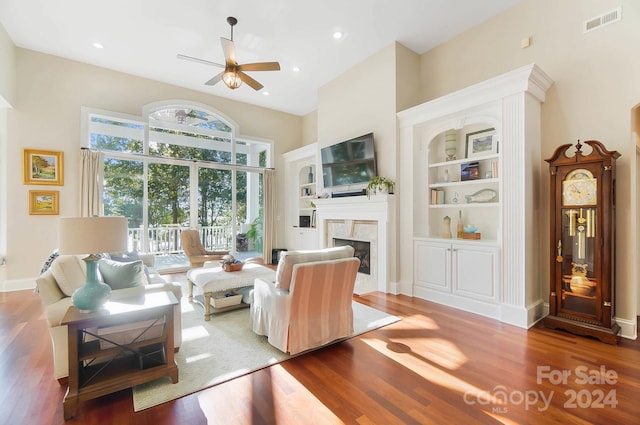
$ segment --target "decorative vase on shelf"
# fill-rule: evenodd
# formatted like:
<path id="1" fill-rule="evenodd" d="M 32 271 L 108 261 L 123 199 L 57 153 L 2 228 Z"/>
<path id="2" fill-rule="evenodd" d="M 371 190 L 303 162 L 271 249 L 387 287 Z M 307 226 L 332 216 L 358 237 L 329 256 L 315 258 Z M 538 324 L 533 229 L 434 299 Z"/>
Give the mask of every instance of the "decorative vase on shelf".
<path id="1" fill-rule="evenodd" d="M 457 132 L 454 130 L 450 130 L 445 133 L 445 148 L 446 160 L 449 161 L 457 159 L 456 155 L 457 147 Z"/>
<path id="2" fill-rule="evenodd" d="M 443 222 L 442 237 L 445 238 L 452 238 L 451 227 L 451 219 L 448 215 L 443 218 Z"/>
<path id="3" fill-rule="evenodd" d="M 313 183 L 314 181 L 314 176 L 312 167 L 309 167 L 308 179 L 308 183 Z"/>
<path id="4" fill-rule="evenodd" d="M 457 238 L 463 238 L 464 228 L 464 226 L 462 218 L 462 210 L 459 210 L 459 215 L 457 225 Z"/>

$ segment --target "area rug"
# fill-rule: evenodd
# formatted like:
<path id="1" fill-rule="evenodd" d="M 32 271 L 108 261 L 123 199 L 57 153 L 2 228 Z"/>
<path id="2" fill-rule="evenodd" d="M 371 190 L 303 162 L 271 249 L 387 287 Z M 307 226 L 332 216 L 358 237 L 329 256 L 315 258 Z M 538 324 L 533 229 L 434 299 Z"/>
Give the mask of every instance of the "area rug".
<path id="1" fill-rule="evenodd" d="M 182 346 L 175 356 L 179 371 L 179 382 L 173 385 L 168 377 L 133 387 L 134 410 L 139 411 L 204 389 L 286 360 L 292 357 L 271 346 L 265 337 L 254 334 L 251 328 L 248 308 L 228 312 L 213 316 L 209 322 L 203 320 L 202 307 L 191 304 L 183 297 L 182 304 Z M 394 323 L 401 319 L 353 301 L 354 321 L 354 336 Z"/>

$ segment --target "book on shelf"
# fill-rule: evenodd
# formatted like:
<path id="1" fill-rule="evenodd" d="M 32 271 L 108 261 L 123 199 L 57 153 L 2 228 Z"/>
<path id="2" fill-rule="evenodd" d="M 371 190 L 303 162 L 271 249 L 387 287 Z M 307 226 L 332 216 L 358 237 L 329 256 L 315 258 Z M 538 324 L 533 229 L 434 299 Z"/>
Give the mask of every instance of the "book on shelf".
<path id="1" fill-rule="evenodd" d="M 431 189 L 431 204 L 444 204 L 445 202 L 445 194 L 444 190 L 440 189 Z"/>

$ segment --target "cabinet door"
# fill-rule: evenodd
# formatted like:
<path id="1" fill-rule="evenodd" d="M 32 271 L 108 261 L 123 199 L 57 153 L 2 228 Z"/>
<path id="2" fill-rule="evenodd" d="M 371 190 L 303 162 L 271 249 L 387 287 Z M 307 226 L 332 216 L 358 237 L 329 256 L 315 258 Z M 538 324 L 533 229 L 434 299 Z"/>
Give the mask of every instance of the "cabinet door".
<path id="1" fill-rule="evenodd" d="M 292 228 L 289 233 L 289 239 L 288 250 L 311 250 L 319 248 L 319 243 L 318 234 L 317 230 L 313 229 Z"/>
<path id="2" fill-rule="evenodd" d="M 453 291 L 455 294 L 484 301 L 498 302 L 498 292 L 497 288 L 499 268 L 498 259 L 498 252 L 497 248 L 482 246 L 475 247 L 467 245 L 455 244 L 452 245 L 453 282 Z"/>
<path id="3" fill-rule="evenodd" d="M 423 241 L 416 241 L 414 250 L 415 278 L 416 285 L 419 286 L 446 292 L 451 292 L 451 245 L 447 243 L 442 243 Z"/>
<path id="4" fill-rule="evenodd" d="M 299 230 L 300 236 L 300 249 L 307 250 L 311 250 L 318 249 L 319 245 L 317 231 L 309 229 L 307 230 Z"/>

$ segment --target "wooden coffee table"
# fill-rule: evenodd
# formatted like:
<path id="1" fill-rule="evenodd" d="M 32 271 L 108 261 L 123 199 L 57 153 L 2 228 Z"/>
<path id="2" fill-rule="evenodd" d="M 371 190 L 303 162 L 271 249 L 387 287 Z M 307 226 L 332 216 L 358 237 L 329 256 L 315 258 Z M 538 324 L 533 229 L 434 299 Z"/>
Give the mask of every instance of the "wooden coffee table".
<path id="1" fill-rule="evenodd" d="M 214 308 L 211 304 L 211 299 L 217 294 L 253 285 L 256 278 L 261 278 L 267 280 L 275 280 L 276 271 L 257 263 L 245 263 L 241 271 L 226 272 L 219 266 L 196 268 L 189 270 L 187 274 L 189 285 L 189 302 L 197 301 L 202 304 L 204 308 L 204 320 L 208 321 L 213 314 L 240 308 L 249 307 L 249 304 L 242 302 L 238 304 L 220 308 Z M 194 297 L 193 292 L 194 285 L 200 288 L 203 293 L 202 297 Z"/>
<path id="2" fill-rule="evenodd" d="M 64 419 L 74 416 L 78 403 L 166 376 L 170 377 L 173 383 L 178 383 L 178 368 L 174 360 L 174 322 L 173 317 L 174 305 L 179 302 L 171 292 L 146 293 L 140 296 L 107 302 L 101 310 L 84 314 L 71 305 L 60 324 L 68 325 L 69 386 L 63 402 Z M 108 333 L 113 327 L 127 325 L 126 333 Z M 150 329 L 157 330 L 159 325 L 161 330 L 158 334 L 150 335 Z"/>

